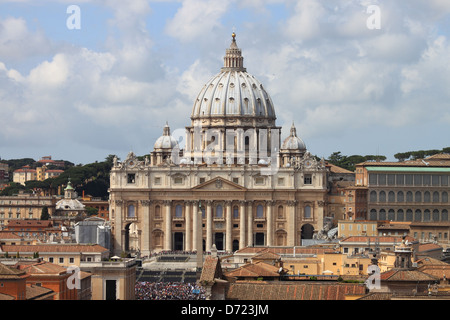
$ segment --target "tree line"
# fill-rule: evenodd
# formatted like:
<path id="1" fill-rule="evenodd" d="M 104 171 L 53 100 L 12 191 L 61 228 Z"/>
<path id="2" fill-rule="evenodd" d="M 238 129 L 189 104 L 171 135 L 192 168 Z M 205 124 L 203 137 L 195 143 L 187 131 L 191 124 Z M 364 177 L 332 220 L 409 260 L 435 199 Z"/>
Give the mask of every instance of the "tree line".
<path id="1" fill-rule="evenodd" d="M 25 193 L 32 193 L 41 190 L 50 195 L 55 195 L 63 192 L 65 187 L 70 180 L 77 193 L 81 195 L 83 191 L 87 195 L 104 199 L 108 198 L 109 181 L 110 171 L 112 167 L 114 155 L 110 155 L 102 162 L 98 162 L 82 165 L 81 164 L 68 167 L 62 174 L 54 178 L 49 178 L 43 181 L 32 180 L 25 182 L 25 186 L 17 183 L 11 182 L 9 186 L 4 189 L 0 194 L 2 196 L 17 194 L 20 190 Z M 29 160 L 25 162 L 23 161 L 19 163 L 29 163 Z"/>
<path id="2" fill-rule="evenodd" d="M 342 155 L 340 151 L 331 153 L 327 160 L 330 163 L 345 169 L 352 171 L 354 171 L 356 164 L 368 161 L 385 161 L 386 157 L 383 155 L 352 155 L 350 156 Z M 423 159 L 430 156 L 441 153 L 446 154 L 450 154 L 450 147 L 447 147 L 440 150 L 438 149 L 425 150 L 411 151 L 399 153 L 395 153 L 394 157 L 400 162 L 408 160 L 412 160 Z"/>

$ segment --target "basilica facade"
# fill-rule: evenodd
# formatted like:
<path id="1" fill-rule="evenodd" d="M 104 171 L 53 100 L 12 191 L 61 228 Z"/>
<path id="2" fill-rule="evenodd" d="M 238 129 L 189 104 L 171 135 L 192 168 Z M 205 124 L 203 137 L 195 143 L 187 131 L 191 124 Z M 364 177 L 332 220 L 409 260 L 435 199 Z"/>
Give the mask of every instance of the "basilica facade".
<path id="1" fill-rule="evenodd" d="M 219 73 L 210 79 L 200 91 L 194 103 L 188 126 L 184 130 L 182 139 L 174 135 L 167 122 L 148 157 L 140 160 L 132 151 L 121 161 L 115 160 L 110 177 L 110 218 L 112 222 L 115 254 L 138 251 L 143 255 L 165 250 L 210 251 L 214 244 L 217 249 L 230 252 L 249 246 L 300 246 L 302 239 L 312 239 L 314 232 L 322 229 L 327 189 L 327 172 L 324 161 L 311 155 L 292 124 L 289 134 L 282 139 L 281 127 L 276 125 L 275 107 L 264 86 L 244 68 L 242 53 L 236 42 L 236 36 L 233 32 L 230 48 L 226 49 L 224 64 Z"/>

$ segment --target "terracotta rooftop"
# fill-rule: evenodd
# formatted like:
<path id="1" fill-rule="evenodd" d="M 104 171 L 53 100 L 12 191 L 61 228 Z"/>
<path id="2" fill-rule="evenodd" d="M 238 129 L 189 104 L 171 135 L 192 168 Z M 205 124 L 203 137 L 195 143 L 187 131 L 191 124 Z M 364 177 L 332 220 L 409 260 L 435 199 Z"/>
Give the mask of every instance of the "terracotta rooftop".
<path id="1" fill-rule="evenodd" d="M 268 282 L 260 281 L 238 281 L 231 284 L 226 298 L 233 300 L 345 300 L 345 295 L 362 295 L 366 293 L 366 288 L 364 284 L 336 283 L 294 282 L 273 281 Z"/>
<path id="2" fill-rule="evenodd" d="M 29 264 L 30 263 L 20 263 L 20 262 L 15 265 L 15 268 L 25 271 L 27 274 L 34 275 L 50 275 L 48 274 L 57 275 L 62 275 L 67 273 L 67 269 L 58 265 L 42 260 L 42 261 Z"/>
<path id="3" fill-rule="evenodd" d="M 13 268 L 11 268 L 1 263 L 0 264 L 0 279 L 18 279 L 23 278 L 27 276 L 25 272 L 24 271 Z"/>
<path id="4" fill-rule="evenodd" d="M 200 277 L 200 281 L 212 282 L 216 279 L 218 278 L 222 278 L 222 271 L 220 263 L 220 259 L 218 257 L 208 256 L 207 256 L 203 264 L 202 272 Z"/>
<path id="5" fill-rule="evenodd" d="M 12 231 L 0 231 L 0 239 L 9 240 L 19 240 L 23 238 L 16 233 Z"/>
<path id="6" fill-rule="evenodd" d="M 81 252 L 85 253 L 86 252 L 104 252 L 109 250 L 97 244 L 92 245 L 74 244 L 41 244 L 37 245 L 0 245 L 0 252 L 27 252 L 31 253 L 36 252 L 77 252 L 77 253 Z"/>
<path id="7" fill-rule="evenodd" d="M 7 226 L 8 228 L 13 227 L 50 227 L 52 226 L 52 222 L 48 220 L 10 220 Z"/>
<path id="8" fill-rule="evenodd" d="M 26 296 L 27 300 L 41 300 L 48 299 L 57 294 L 52 290 L 44 287 L 32 285 L 30 286 L 26 285 Z"/>
<path id="9" fill-rule="evenodd" d="M 370 240 L 371 243 L 374 243 L 378 241 L 380 243 L 401 243 L 403 239 L 402 236 L 354 236 L 350 236 L 341 240 L 340 242 L 357 242 L 366 243 Z M 416 240 L 412 237 L 406 236 L 404 241 L 412 242 Z"/>
<path id="10" fill-rule="evenodd" d="M 246 264 L 235 270 L 225 273 L 225 277 L 247 278 L 251 277 L 255 279 L 259 277 L 279 277 L 280 275 L 278 272 L 280 267 L 276 267 L 263 262 L 257 262 L 253 263 Z"/>
<path id="11" fill-rule="evenodd" d="M 294 247 L 271 247 L 270 249 L 265 247 L 247 247 L 237 251 L 235 254 L 246 254 L 250 255 L 253 254 L 259 254 L 264 252 L 269 251 L 275 254 L 282 255 L 292 255 L 294 252 Z M 295 247 L 295 253 L 298 254 L 318 254 L 331 251 L 329 248 L 318 247 L 314 248 L 306 247 Z"/>
<path id="12" fill-rule="evenodd" d="M 380 278 L 381 281 L 411 281 L 416 282 L 420 281 L 431 282 L 437 281 L 440 279 L 426 273 L 419 271 L 415 269 L 411 270 L 394 269 L 381 273 Z"/>

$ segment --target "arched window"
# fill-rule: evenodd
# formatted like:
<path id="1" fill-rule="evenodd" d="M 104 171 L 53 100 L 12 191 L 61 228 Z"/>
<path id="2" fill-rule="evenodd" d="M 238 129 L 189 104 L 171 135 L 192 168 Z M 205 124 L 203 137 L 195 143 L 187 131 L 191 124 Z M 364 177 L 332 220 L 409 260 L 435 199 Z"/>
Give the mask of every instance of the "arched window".
<path id="1" fill-rule="evenodd" d="M 306 207 L 305 205 L 304 212 L 304 218 L 306 219 L 310 219 L 311 217 L 311 208 L 308 204 Z"/>
<path id="2" fill-rule="evenodd" d="M 406 194 L 406 202 L 413 202 L 413 193 L 410 191 L 409 190 Z"/>
<path id="3" fill-rule="evenodd" d="M 393 221 L 395 221 L 395 211 L 392 209 L 391 208 L 388 212 L 388 220 Z"/>
<path id="4" fill-rule="evenodd" d="M 386 213 L 385 209 L 380 209 L 379 214 L 379 220 L 386 220 Z"/>
<path id="5" fill-rule="evenodd" d="M 433 209 L 433 216 L 432 218 L 434 222 L 436 222 L 440 221 L 440 217 L 439 210 L 435 209 L 434 211 Z"/>
<path id="6" fill-rule="evenodd" d="M 129 205 L 128 208 L 127 217 L 132 218 L 136 217 L 135 216 L 135 206 L 133 205 Z"/>
<path id="7" fill-rule="evenodd" d="M 442 210 L 441 222 L 442 221 L 448 221 L 448 213 L 447 209 L 446 209 Z"/>
<path id="8" fill-rule="evenodd" d="M 434 203 L 439 202 L 439 192 L 435 191 L 434 193 L 433 191 L 433 201 Z"/>
<path id="9" fill-rule="evenodd" d="M 223 218 L 223 207 L 221 205 L 217 205 L 216 210 L 216 218 Z"/>
<path id="10" fill-rule="evenodd" d="M 264 210 L 262 205 L 258 205 L 257 208 L 256 214 L 256 218 L 263 218 L 264 216 Z"/>
<path id="11" fill-rule="evenodd" d="M 414 221 L 421 221 L 422 219 L 422 214 L 421 210 L 417 209 L 415 212 L 414 217 Z"/>
<path id="12" fill-rule="evenodd" d="M 404 213 L 403 209 L 399 209 L 397 212 L 397 221 L 404 221 Z"/>
<path id="13" fill-rule="evenodd" d="M 424 202 L 431 202 L 431 198 L 429 190 L 428 192 L 427 190 L 424 194 Z"/>
<path id="14" fill-rule="evenodd" d="M 371 191 L 370 194 L 370 202 L 377 202 L 377 195 L 376 191 Z"/>
<path id="15" fill-rule="evenodd" d="M 406 214 L 406 221 L 413 221 L 413 213 L 411 209 L 407 209 Z"/>
<path id="16" fill-rule="evenodd" d="M 386 202 L 386 195 L 385 191 L 381 191 L 379 194 L 379 202 Z"/>
<path id="17" fill-rule="evenodd" d="M 182 218 L 183 215 L 182 210 L 183 212 L 182 207 L 181 205 L 180 205 L 176 205 L 175 210 L 175 217 L 178 218 Z"/>
<path id="18" fill-rule="evenodd" d="M 404 195 L 403 191 L 399 191 L 397 194 L 397 202 L 404 202 Z"/>
<path id="19" fill-rule="evenodd" d="M 415 194 L 415 202 L 422 202 L 422 196 L 421 192 L 417 191 Z"/>
<path id="20" fill-rule="evenodd" d="M 377 213 L 376 209 L 371 209 L 369 219 L 373 221 L 376 220 L 377 220 Z"/>
<path id="21" fill-rule="evenodd" d="M 388 196 L 388 202 L 395 202 L 395 193 L 393 191 L 389 191 Z"/>
<path id="22" fill-rule="evenodd" d="M 423 221 L 430 221 L 430 211 L 431 210 L 427 209 L 425 211 L 424 209 L 423 217 Z"/>
<path id="23" fill-rule="evenodd" d="M 444 203 L 447 203 L 448 201 L 448 194 L 445 190 L 443 193 L 442 191 L 442 197 L 441 201 Z"/>

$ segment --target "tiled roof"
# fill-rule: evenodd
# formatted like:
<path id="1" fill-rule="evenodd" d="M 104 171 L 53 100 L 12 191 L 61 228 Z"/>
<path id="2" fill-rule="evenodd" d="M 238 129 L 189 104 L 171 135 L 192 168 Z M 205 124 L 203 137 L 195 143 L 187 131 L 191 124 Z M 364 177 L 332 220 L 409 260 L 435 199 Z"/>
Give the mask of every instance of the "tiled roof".
<path id="1" fill-rule="evenodd" d="M 298 254 L 318 254 L 331 251 L 329 248 L 313 248 L 299 247 L 295 247 L 295 253 Z M 263 247 L 247 247 L 237 251 L 235 254 L 250 254 L 248 255 L 262 253 L 270 249 Z M 272 253 L 280 255 L 292 255 L 294 252 L 294 247 L 271 247 L 270 250 Z"/>
<path id="2" fill-rule="evenodd" d="M 109 250 L 97 244 L 92 245 L 72 244 L 41 244 L 37 245 L 0 245 L 0 252 L 26 252 L 30 253 L 37 252 L 75 252 L 77 253 L 81 252 L 86 253 L 86 252 L 97 253 L 108 251 Z"/>
<path id="3" fill-rule="evenodd" d="M 6 294 L 0 293 L 0 301 L 13 300 L 14 300 L 16 299 L 12 296 Z"/>
<path id="4" fill-rule="evenodd" d="M 265 260 L 276 260 L 280 259 L 280 255 L 277 254 L 270 251 L 264 251 L 254 256 L 252 259 Z"/>
<path id="5" fill-rule="evenodd" d="M 56 294 L 53 290 L 44 287 L 32 285 L 30 286 L 26 285 L 26 296 L 27 300 L 40 300 L 47 299 L 51 297 Z"/>
<path id="6" fill-rule="evenodd" d="M 231 283 L 226 298 L 233 300 L 345 300 L 345 295 L 360 295 L 365 294 L 366 288 L 364 284 L 336 283 L 332 283 L 300 282 L 269 281 L 271 282 L 257 281 L 239 281 Z"/>
<path id="7" fill-rule="evenodd" d="M 18 279 L 22 278 L 27 275 L 26 274 L 25 272 L 14 268 L 11 268 L 1 263 L 0 264 L 0 279 Z"/>
<path id="8" fill-rule="evenodd" d="M 48 262 L 42 260 L 42 261 L 36 263 L 30 264 L 24 264 L 18 263 L 15 267 L 21 270 L 24 270 L 27 274 L 34 275 L 41 275 L 45 274 L 47 275 L 51 274 L 56 275 L 62 275 L 67 273 L 67 269 L 58 265 Z"/>
<path id="9" fill-rule="evenodd" d="M 366 243 L 370 240 L 371 243 L 375 243 L 377 241 L 380 243 L 401 243 L 403 239 L 401 235 L 396 237 L 392 236 L 350 236 L 348 237 L 343 239 L 339 242 L 357 242 Z M 415 241 L 415 239 L 411 237 L 407 236 L 404 239 L 410 242 Z"/>
<path id="10" fill-rule="evenodd" d="M 23 238 L 21 237 L 14 232 L 10 231 L 0 231 L 0 239 L 9 240 L 19 240 Z"/>
<path id="11" fill-rule="evenodd" d="M 262 277 L 279 277 L 280 275 L 278 272 L 279 268 L 268 264 L 263 262 L 252 263 L 246 264 L 235 270 L 225 273 L 225 277 L 235 277 L 239 278 L 246 277 L 246 278 L 251 277 L 255 278 Z"/>
<path id="12" fill-rule="evenodd" d="M 407 270 L 397 269 L 393 269 L 388 271 L 381 273 L 380 278 L 380 280 L 385 281 L 416 281 L 414 282 L 423 281 L 429 282 L 431 281 L 435 281 L 439 280 L 439 279 L 428 274 L 417 270 Z"/>
<path id="13" fill-rule="evenodd" d="M 418 248 L 418 252 L 422 252 L 434 250 L 442 250 L 442 247 L 436 244 L 432 243 L 428 243 L 424 244 L 420 244 Z"/>
<path id="14" fill-rule="evenodd" d="M 14 227 L 50 227 L 52 226 L 52 222 L 48 220 L 11 220 L 8 224 L 7 228 Z"/>
<path id="15" fill-rule="evenodd" d="M 200 280 L 200 281 L 213 282 L 215 278 L 220 278 L 222 277 L 222 273 L 221 268 L 220 261 L 219 257 L 207 256 L 204 261 L 201 275 Z"/>

